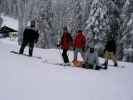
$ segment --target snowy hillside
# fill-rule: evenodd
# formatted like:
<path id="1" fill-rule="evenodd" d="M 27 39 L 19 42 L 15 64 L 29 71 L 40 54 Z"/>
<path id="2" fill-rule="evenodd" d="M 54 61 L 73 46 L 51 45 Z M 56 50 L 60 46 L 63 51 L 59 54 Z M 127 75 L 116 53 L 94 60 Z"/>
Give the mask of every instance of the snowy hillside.
<path id="1" fill-rule="evenodd" d="M 81 69 L 81 68 L 68 67 L 58 66 L 56 65 L 43 63 L 42 60 L 37 59 L 9 53 L 12 50 L 18 50 L 19 48 L 16 43 L 9 42 L 9 40 L 7 39 L 3 39 L 1 40 L 0 41 L 0 75 L 0 100 L 133 100 L 133 85 L 132 87 L 133 81 L 133 64 L 131 63 L 125 63 L 123 62 L 118 64 L 126 66 L 124 67 L 126 68 L 115 68 L 110 66 L 108 70 L 102 70 L 98 71 Z M 43 57 L 43 60 L 46 60 L 52 63 L 57 62 L 61 62 L 61 58 L 58 50 L 54 49 L 46 50 L 48 49 L 37 49 L 37 47 L 34 51 L 34 56 L 39 56 Z M 69 57 L 72 56 L 69 52 Z"/>

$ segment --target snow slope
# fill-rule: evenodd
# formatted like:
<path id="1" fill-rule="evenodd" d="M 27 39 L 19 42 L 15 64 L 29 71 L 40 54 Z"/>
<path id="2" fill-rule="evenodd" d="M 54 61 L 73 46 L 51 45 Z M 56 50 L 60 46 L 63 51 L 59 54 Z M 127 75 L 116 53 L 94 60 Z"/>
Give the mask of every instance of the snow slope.
<path id="1" fill-rule="evenodd" d="M 10 43 L 8 39 L 1 39 L 0 42 L 0 96 L 0 100 L 133 100 L 133 85 L 132 87 L 133 81 L 133 64 L 131 63 L 126 63 L 122 62 L 118 64 L 123 65 L 126 67 L 124 68 L 119 68 L 109 67 L 109 69 L 105 71 L 105 70 L 98 71 L 81 69 L 80 68 L 66 67 L 49 64 L 42 63 L 42 61 L 38 59 L 34 58 L 27 57 L 19 55 L 16 55 L 9 53 L 12 50 L 18 50 L 19 48 L 16 43 L 11 42 Z M 36 48 L 34 51 L 34 56 L 42 56 L 44 61 L 46 58 L 48 62 L 61 62 L 61 58 L 59 54 L 59 51 L 55 49 L 40 49 Z M 68 57 L 72 56 L 70 52 Z M 26 53 L 27 51 L 27 47 L 25 51 Z"/>

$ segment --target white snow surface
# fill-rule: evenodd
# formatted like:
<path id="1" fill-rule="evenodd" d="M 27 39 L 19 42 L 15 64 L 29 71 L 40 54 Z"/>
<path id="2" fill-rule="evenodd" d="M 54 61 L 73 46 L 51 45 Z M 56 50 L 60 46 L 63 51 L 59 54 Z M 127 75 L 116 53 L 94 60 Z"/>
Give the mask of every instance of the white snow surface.
<path id="1" fill-rule="evenodd" d="M 133 100 L 133 63 L 119 62 L 119 65 L 123 65 L 126 67 L 124 68 L 117 68 L 109 66 L 110 67 L 106 70 L 94 71 L 96 70 L 88 70 L 80 68 L 72 67 L 65 67 L 57 65 L 50 64 L 44 63 L 40 60 L 35 58 L 12 54 L 9 51 L 14 50 L 18 51 L 19 47 L 16 42 L 13 42 L 8 39 L 0 39 L 0 94 L 0 100 Z M 61 62 L 62 62 L 62 60 L 59 51 L 55 49 L 42 49 L 36 48 L 35 47 L 33 56 L 41 56 L 44 60 L 48 59 L 46 60 L 52 63 Z M 72 52 L 69 52 L 69 56 L 72 61 Z M 28 53 L 28 48 L 26 48 L 25 53 Z"/>
<path id="2" fill-rule="evenodd" d="M 36 48 L 35 47 L 33 56 L 40 56 L 44 59 L 42 60 L 34 58 L 20 55 L 10 54 L 12 53 L 9 52 L 13 50 L 18 51 L 20 47 L 19 47 L 17 43 L 17 38 L 14 42 L 9 40 L 11 39 L 7 38 L 5 39 L 0 39 L 0 94 L 0 100 L 133 100 L 133 77 L 132 79 L 133 73 L 133 63 L 119 62 L 120 67 L 121 66 L 125 66 L 125 68 L 117 68 L 109 66 L 110 67 L 106 70 L 94 71 L 96 70 L 88 70 L 80 68 L 72 67 L 67 67 L 56 65 L 50 64 L 51 63 L 62 63 L 62 59 L 59 50 L 55 49 L 42 49 Z M 11 18 L 3 15 L 2 17 L 4 20 L 3 24 L 18 30 L 18 21 Z M 68 52 L 70 60 L 72 61 L 73 56 L 73 52 Z M 48 63 L 43 63 L 46 59 L 49 63 L 48 65 Z M 25 53 L 28 53 L 28 48 L 26 48 Z M 103 59 L 100 59 L 100 62 L 103 63 Z M 111 60 L 109 63 L 112 64 Z"/>

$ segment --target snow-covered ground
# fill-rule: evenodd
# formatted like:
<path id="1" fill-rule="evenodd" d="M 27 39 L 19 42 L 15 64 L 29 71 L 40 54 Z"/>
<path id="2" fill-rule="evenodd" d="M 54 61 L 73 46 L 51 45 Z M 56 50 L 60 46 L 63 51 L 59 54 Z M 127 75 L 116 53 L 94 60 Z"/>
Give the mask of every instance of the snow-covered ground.
<path id="1" fill-rule="evenodd" d="M 108 70 L 103 70 L 97 71 L 71 67 L 65 67 L 51 64 L 43 63 L 43 61 L 35 58 L 26 57 L 24 56 L 11 54 L 10 51 L 15 50 L 17 51 L 19 48 L 16 41 L 11 41 L 7 38 L 8 39 L 0 39 L 0 100 L 133 100 L 133 85 L 132 87 L 133 81 L 133 64 L 129 63 L 119 62 L 119 65 L 123 65 L 126 67 L 124 68 L 115 68 L 110 66 Z M 62 62 L 61 56 L 59 51 L 55 49 L 40 49 L 36 48 L 34 51 L 34 56 L 40 56 L 44 59 L 42 60 L 46 60 L 50 63 L 53 63 Z M 3 25 L 6 25 L 15 29 L 18 29 L 18 21 L 6 16 L 1 16 L 4 20 Z M 72 52 L 69 52 L 69 56 L 72 61 Z M 27 53 L 28 52 L 28 48 L 26 48 L 25 52 Z"/>
<path id="2" fill-rule="evenodd" d="M 37 59 L 13 54 L 10 53 L 11 50 L 19 50 L 19 46 L 15 43 L 17 42 L 12 42 L 8 39 L 1 39 L 0 42 L 0 96 L 0 100 L 133 100 L 133 64 L 131 63 L 126 63 L 122 62 L 118 64 L 123 65 L 126 67 L 124 68 L 115 68 L 110 66 L 109 68 L 110 69 L 97 71 L 93 70 L 89 70 L 78 68 L 70 67 L 66 67 L 55 65 L 43 63 L 42 60 Z M 54 49 L 40 49 L 36 48 L 34 51 L 34 56 L 39 56 L 43 57 L 43 60 L 46 60 L 52 63 L 57 62 L 61 62 L 61 58 L 58 50 Z M 69 57 L 72 58 L 72 55 L 69 51 Z M 28 49 L 26 48 L 25 52 L 27 53 Z"/>

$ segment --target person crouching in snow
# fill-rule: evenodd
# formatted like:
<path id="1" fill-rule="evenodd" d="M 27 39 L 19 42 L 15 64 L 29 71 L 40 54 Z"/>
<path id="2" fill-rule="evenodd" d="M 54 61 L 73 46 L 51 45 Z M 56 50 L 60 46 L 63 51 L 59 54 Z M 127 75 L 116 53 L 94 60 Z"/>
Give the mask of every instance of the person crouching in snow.
<path id="1" fill-rule="evenodd" d="M 73 42 L 73 40 L 71 36 L 68 32 L 67 27 L 64 27 L 63 32 L 64 30 L 63 35 L 61 38 L 61 39 L 60 43 L 56 46 L 58 47 L 61 47 L 63 50 L 62 54 L 63 60 L 65 64 L 65 65 L 69 64 L 69 59 L 67 55 L 67 51 L 68 51 Z"/>
<path id="2" fill-rule="evenodd" d="M 75 39 L 74 40 L 74 58 L 72 62 L 75 63 L 73 62 L 77 62 L 77 58 L 79 51 L 84 61 L 85 53 L 86 39 L 86 38 L 81 30 L 79 30 L 76 35 Z"/>
<path id="3" fill-rule="evenodd" d="M 94 48 L 91 47 L 87 52 L 86 55 L 85 63 L 81 66 L 84 68 L 91 69 L 99 70 L 101 67 L 99 65 L 98 55 Z"/>
<path id="4" fill-rule="evenodd" d="M 99 70 L 101 67 L 99 65 L 98 55 L 93 45 L 90 45 L 89 48 L 89 50 L 87 50 L 84 64 L 81 66 L 84 68 L 90 69 Z"/>

